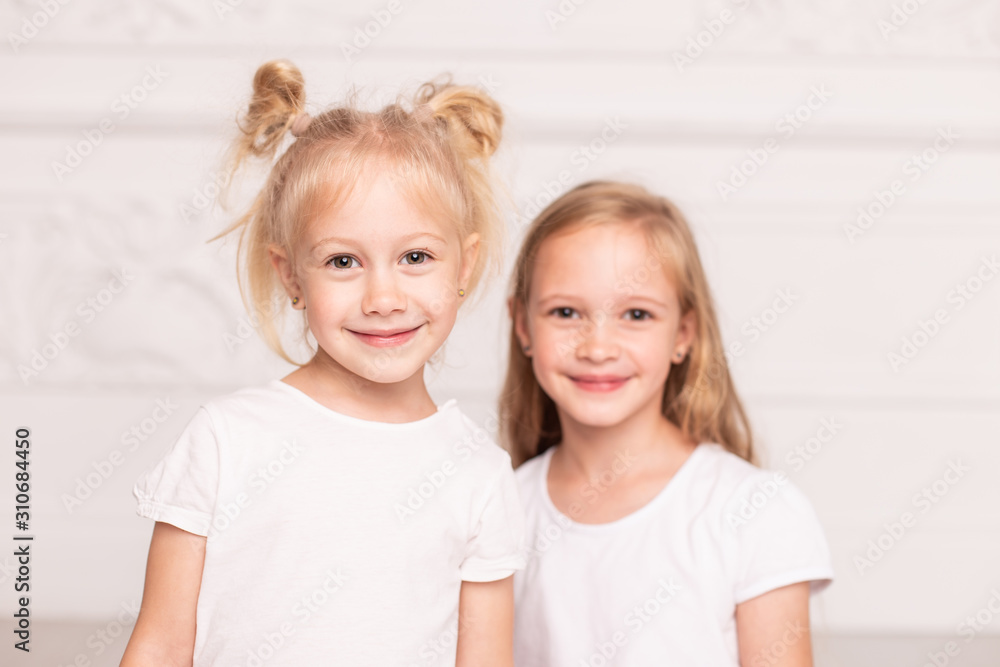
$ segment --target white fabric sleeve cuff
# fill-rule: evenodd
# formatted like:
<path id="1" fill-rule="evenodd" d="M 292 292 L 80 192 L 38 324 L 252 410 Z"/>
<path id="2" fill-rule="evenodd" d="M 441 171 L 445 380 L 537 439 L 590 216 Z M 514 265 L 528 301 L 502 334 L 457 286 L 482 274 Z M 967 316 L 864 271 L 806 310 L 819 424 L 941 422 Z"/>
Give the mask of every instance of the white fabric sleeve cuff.
<path id="1" fill-rule="evenodd" d="M 138 500 L 137 511 L 138 516 L 161 522 L 168 523 L 178 528 L 194 534 L 207 537 L 211 524 L 211 517 L 203 513 L 182 508 L 166 505 L 144 498 L 136 494 Z"/>
<path id="2" fill-rule="evenodd" d="M 524 516 L 518 494 L 517 485 L 508 454 L 503 452 L 502 459 L 499 463 L 499 472 L 486 496 L 485 504 L 473 528 L 467 555 L 461 566 L 461 578 L 466 581 L 482 582 L 503 579 L 526 566 Z"/>
<path id="3" fill-rule="evenodd" d="M 749 585 L 736 592 L 735 603 L 739 604 L 779 588 L 789 585 L 808 581 L 811 585 L 810 590 L 811 594 L 819 593 L 829 585 L 834 577 L 833 571 L 824 567 L 809 567 L 777 574 Z"/>

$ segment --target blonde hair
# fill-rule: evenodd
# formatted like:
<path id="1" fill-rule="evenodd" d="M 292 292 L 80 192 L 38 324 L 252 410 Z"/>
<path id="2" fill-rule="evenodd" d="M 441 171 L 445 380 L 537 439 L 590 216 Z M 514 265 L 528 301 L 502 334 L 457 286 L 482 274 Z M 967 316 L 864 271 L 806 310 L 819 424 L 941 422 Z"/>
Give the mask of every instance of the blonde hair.
<path id="1" fill-rule="evenodd" d="M 543 242 L 554 234 L 586 226 L 611 223 L 637 226 L 644 230 L 678 292 L 682 315 L 694 310 L 697 322 L 695 339 L 683 362 L 672 367 L 666 380 L 661 413 L 694 442 L 716 442 L 747 461 L 756 462 L 751 428 L 730 376 L 711 295 L 691 231 L 683 215 L 669 200 L 653 195 L 641 186 L 616 182 L 594 181 L 577 186 L 551 203 L 530 225 L 515 264 L 512 282 L 512 320 L 508 366 L 500 404 L 500 434 L 516 466 L 559 443 L 563 436 L 555 404 L 536 381 L 530 359 L 525 355 L 515 333 L 515 318 L 524 312 L 529 297 L 536 257 Z"/>
<path id="2" fill-rule="evenodd" d="M 479 234 L 479 252 L 466 289 L 471 294 L 485 273 L 498 273 L 504 225 L 493 188 L 489 159 L 500 144 L 503 115 L 499 105 L 481 89 L 431 81 L 420 86 L 408 105 L 399 100 L 377 111 L 361 111 L 352 104 L 330 108 L 312 118 L 303 130 L 301 121 L 305 108 L 305 85 L 300 69 L 285 59 L 261 64 L 254 77 L 252 99 L 238 122 L 240 133 L 230 149 L 229 181 L 250 157 L 272 161 L 297 119 L 296 138 L 273 165 L 265 183 L 248 210 L 210 242 L 239 230 L 237 275 L 244 306 L 260 319 L 258 329 L 265 342 L 286 361 L 301 366 L 287 355 L 281 341 L 279 325 L 286 308 L 274 306 L 276 295 L 284 295 L 284 288 L 271 264 L 267 248 L 273 243 L 283 248 L 294 263 L 294 243 L 316 213 L 345 200 L 364 175 L 375 169 L 398 176 L 411 202 L 434 217 L 452 222 L 463 240 L 474 233 Z"/>

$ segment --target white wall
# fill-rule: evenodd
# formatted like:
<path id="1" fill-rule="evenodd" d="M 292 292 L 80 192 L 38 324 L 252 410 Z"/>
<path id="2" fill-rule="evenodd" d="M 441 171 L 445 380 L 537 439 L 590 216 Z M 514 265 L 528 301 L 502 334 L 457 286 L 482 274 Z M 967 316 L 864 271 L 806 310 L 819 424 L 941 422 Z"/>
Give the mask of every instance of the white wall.
<path id="1" fill-rule="evenodd" d="M 831 541 L 838 580 L 816 603 L 817 629 L 838 633 L 952 634 L 1000 588 L 1000 280 L 989 281 L 961 308 L 952 291 L 1000 251 L 1000 4 L 983 0 L 926 2 L 897 30 L 882 36 L 878 22 L 891 19 L 893 4 L 881 1 L 585 2 L 552 28 L 545 12 L 559 12 L 557 2 L 503 2 L 487 8 L 455 0 L 402 0 L 400 12 L 349 65 L 340 48 L 388 2 L 244 1 L 220 16 L 210 2 L 68 2 L 25 43 L 10 43 L 41 5 L 23 0 L 0 7 L 8 45 L 0 51 L 0 350 L 0 425 L 6 443 L 19 424 L 33 428 L 36 618 L 111 618 L 122 603 L 139 599 L 151 524 L 135 516 L 130 485 L 172 442 L 202 400 L 288 371 L 255 337 L 230 350 L 225 341 L 246 320 L 233 277 L 233 244 L 204 244 L 226 218 L 215 208 L 186 221 L 180 210 L 208 187 L 256 66 L 271 57 L 290 57 L 303 68 L 313 109 L 335 101 L 354 83 L 381 99 L 449 70 L 457 80 L 491 85 L 510 118 L 501 163 L 523 216 L 567 170 L 572 184 L 596 177 L 635 179 L 677 200 L 696 228 L 727 340 L 745 346 L 731 363 L 772 467 L 787 470 L 814 502 Z M 502 366 L 504 278 L 455 331 L 443 370 L 432 375 L 435 397 L 457 396 L 480 421 L 492 412 Z M 149 418 L 159 398 L 179 406 L 81 505 L 68 512 L 61 498 L 121 444 L 121 433 Z M 861 573 L 853 560 L 906 510 L 918 519 L 879 561 Z M 779 149 L 725 202 L 716 185 L 771 136 Z M 898 178 L 905 189 L 886 213 L 852 242 L 843 228 Z M 886 357 L 940 308 L 948 319 L 911 360 L 895 370 Z M 22 381 L 17 370 L 72 320 L 81 330 L 37 376 Z M 733 20 L 694 61 L 679 70 L 673 58 L 725 8 Z M 107 118 L 115 128 L 61 180 L 52 167 Z M 785 457 L 817 432 L 825 418 L 843 426 L 800 471 Z M 912 497 L 943 475 L 953 460 L 970 468 L 926 513 Z M 616 141 L 584 168 L 574 153 L 615 117 L 626 126 Z M 97 296 L 122 267 L 135 277 L 92 321 L 77 305 Z M 914 181 L 907 160 L 933 146 L 939 130 L 948 127 L 958 139 Z M 775 126 L 818 88 L 831 94 L 789 138 Z M 150 67 L 163 78 L 124 119 L 115 100 L 141 84 Z M 755 339 L 748 333 L 781 291 L 790 290 L 796 301 Z M 12 525 L 10 489 L 0 491 L 2 526 Z M 0 595 L 2 614 L 12 611 L 13 595 Z M 0 589 L 10 591 L 10 574 L 0 568 Z M 525 219 L 511 221 L 515 241 Z"/>

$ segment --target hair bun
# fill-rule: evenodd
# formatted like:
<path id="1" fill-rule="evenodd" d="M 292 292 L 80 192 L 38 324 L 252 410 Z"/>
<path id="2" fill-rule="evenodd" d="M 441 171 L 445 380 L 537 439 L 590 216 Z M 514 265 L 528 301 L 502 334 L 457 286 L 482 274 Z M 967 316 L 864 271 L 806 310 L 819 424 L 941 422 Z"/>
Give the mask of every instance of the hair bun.
<path id="1" fill-rule="evenodd" d="M 428 105 L 436 118 L 444 118 L 453 130 L 463 133 L 469 138 L 475 147 L 475 153 L 482 159 L 490 158 L 496 150 L 502 137 L 503 113 L 498 103 L 482 90 L 472 86 L 457 86 L 449 82 L 439 83 L 428 82 L 418 90 L 415 103 Z"/>
<path id="2" fill-rule="evenodd" d="M 253 81 L 253 95 L 246 112 L 239 123 L 240 129 L 244 133 L 243 153 L 258 156 L 272 156 L 275 152 L 294 118 L 303 110 L 305 102 L 305 90 L 304 79 L 300 70 L 288 60 L 274 60 L 263 64 L 256 71 Z"/>

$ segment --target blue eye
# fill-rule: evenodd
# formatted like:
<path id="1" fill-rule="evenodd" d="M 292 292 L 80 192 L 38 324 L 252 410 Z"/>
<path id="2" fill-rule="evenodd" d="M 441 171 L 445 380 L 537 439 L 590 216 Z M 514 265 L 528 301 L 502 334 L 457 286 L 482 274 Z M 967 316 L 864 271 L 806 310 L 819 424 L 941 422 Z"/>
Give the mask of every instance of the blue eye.
<path id="1" fill-rule="evenodd" d="M 653 315 L 648 311 L 640 309 L 631 309 L 625 312 L 626 319 L 641 320 L 650 319 Z"/>
<path id="2" fill-rule="evenodd" d="M 360 263 L 353 257 L 349 255 L 339 255 L 331 258 L 327 263 L 329 265 L 339 269 L 346 269 L 353 268 L 356 266 L 360 267 Z"/>
<path id="3" fill-rule="evenodd" d="M 557 317 L 565 319 L 572 318 L 576 313 L 575 309 L 568 307 L 561 307 L 553 309 L 553 310 L 549 312 Z"/>
<path id="4" fill-rule="evenodd" d="M 406 254 L 403 259 L 408 264 L 414 265 L 423 263 L 429 258 L 429 254 L 424 251 L 411 251 Z"/>

